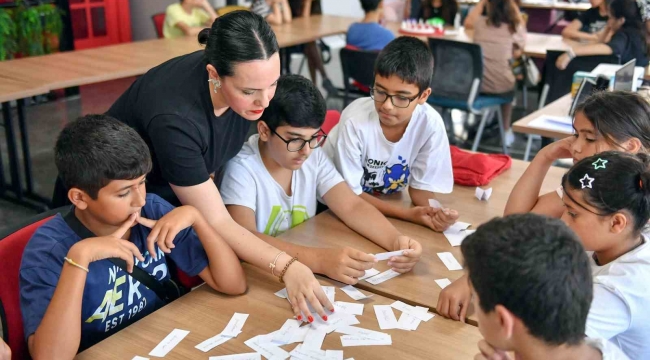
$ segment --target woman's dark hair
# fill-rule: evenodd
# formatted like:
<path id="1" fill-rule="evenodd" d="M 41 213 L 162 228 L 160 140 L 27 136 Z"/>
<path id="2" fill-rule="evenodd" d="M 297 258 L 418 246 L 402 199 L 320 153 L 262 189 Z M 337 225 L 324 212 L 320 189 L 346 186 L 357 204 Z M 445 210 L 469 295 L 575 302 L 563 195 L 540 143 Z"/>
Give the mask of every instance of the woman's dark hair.
<path id="1" fill-rule="evenodd" d="M 442 0 L 441 13 L 442 18 L 445 22 L 449 24 L 453 23 L 455 17 L 458 12 L 458 8 L 459 8 L 457 0 Z M 431 18 L 433 16 L 432 11 L 433 6 L 431 0 L 421 0 L 421 9 L 420 13 L 422 18 L 427 19 Z"/>
<path id="2" fill-rule="evenodd" d="M 582 112 L 589 121 L 591 122 L 598 134 L 603 136 L 608 143 L 618 146 L 631 138 L 636 138 L 640 140 L 644 151 L 650 151 L 650 104 L 642 97 L 636 93 L 623 91 L 603 91 L 592 94 L 576 106 L 575 112 Z"/>
<path id="3" fill-rule="evenodd" d="M 597 210 L 595 214 L 603 216 L 607 216 L 618 212 L 625 211 L 633 217 L 633 226 L 634 234 L 637 235 L 643 230 L 650 219 L 650 156 L 644 153 L 632 154 L 614 151 L 608 151 L 583 159 L 576 164 L 563 176 L 562 183 L 565 190 L 565 195 L 581 206 L 566 190 L 570 189 L 581 191 L 583 195 L 583 201 Z"/>
<path id="4" fill-rule="evenodd" d="M 622 29 L 636 32 L 645 40 L 646 34 L 645 25 L 641 15 L 641 12 L 637 3 L 636 0 L 613 0 L 609 5 L 609 12 L 610 16 L 616 19 L 624 18 L 626 20 L 622 26 Z M 644 40 L 642 44 L 646 44 Z"/>
<path id="5" fill-rule="evenodd" d="M 504 23 L 508 25 L 510 32 L 514 34 L 522 21 L 517 5 L 514 0 L 488 0 L 486 10 L 487 12 L 488 24 L 495 27 L 499 27 Z"/>
<path id="6" fill-rule="evenodd" d="M 267 22 L 260 16 L 249 11 L 241 11 L 230 12 L 216 19 L 212 25 L 211 29 L 203 29 L 198 36 L 199 44 L 206 45 L 205 52 L 205 58 L 208 63 L 214 66 L 220 77 L 232 76 L 234 72 L 234 66 L 239 63 L 257 60 L 266 60 L 279 51 L 279 48 L 275 34 Z"/>

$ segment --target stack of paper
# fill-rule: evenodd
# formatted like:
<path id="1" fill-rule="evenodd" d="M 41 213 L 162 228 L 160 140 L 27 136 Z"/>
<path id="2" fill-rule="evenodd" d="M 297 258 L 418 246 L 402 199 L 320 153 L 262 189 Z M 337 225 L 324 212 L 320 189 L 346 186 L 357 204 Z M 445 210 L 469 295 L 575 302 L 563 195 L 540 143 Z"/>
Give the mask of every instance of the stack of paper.
<path id="1" fill-rule="evenodd" d="M 429 308 L 416 306 L 417 307 L 411 306 L 400 301 L 397 301 L 389 306 L 403 312 L 397 324 L 397 328 L 404 330 L 411 331 L 416 330 L 419 325 L 421 321 L 427 322 L 435 316 L 432 314 L 428 313 Z"/>

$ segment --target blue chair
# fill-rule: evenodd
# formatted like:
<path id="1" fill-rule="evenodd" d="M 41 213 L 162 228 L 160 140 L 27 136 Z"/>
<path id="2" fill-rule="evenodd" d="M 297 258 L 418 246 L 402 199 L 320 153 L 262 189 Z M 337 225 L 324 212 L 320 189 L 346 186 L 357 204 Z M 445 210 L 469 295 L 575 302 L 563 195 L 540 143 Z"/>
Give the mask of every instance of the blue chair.
<path id="1" fill-rule="evenodd" d="M 468 113 L 468 123 L 474 123 L 478 114 L 481 118 L 471 151 L 477 151 L 486 124 L 496 114 L 498 119 L 503 153 L 508 154 L 503 123 L 503 118 L 500 107 L 504 104 L 510 103 L 512 98 L 484 95 L 479 94 L 483 73 L 483 64 L 482 53 L 480 45 L 436 38 L 430 38 L 428 43 L 434 58 L 434 70 L 431 85 L 432 92 L 428 99 L 429 104 L 442 108 L 448 132 L 452 126 L 449 111 L 454 108 Z"/>

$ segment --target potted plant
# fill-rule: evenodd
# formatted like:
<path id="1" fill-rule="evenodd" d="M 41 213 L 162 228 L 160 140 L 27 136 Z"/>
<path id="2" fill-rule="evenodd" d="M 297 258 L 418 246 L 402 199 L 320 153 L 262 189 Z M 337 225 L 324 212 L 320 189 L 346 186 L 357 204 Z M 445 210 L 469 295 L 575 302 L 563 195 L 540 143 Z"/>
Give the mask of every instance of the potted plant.
<path id="1" fill-rule="evenodd" d="M 47 53 L 58 52 L 59 48 L 60 39 L 63 29 L 63 24 L 62 17 L 65 13 L 52 4 L 44 4 L 37 7 L 43 21 L 43 32 L 45 51 Z"/>
<path id="2" fill-rule="evenodd" d="M 44 54 L 44 45 L 43 28 L 39 10 L 35 7 L 30 6 L 23 0 L 17 0 L 16 3 L 17 6 L 14 11 L 14 20 L 17 28 L 18 50 L 17 57 L 39 55 Z"/>
<path id="3" fill-rule="evenodd" d="M 12 17 L 11 11 L 0 7 L 0 61 L 5 60 L 11 58 L 16 50 L 16 26 Z"/>

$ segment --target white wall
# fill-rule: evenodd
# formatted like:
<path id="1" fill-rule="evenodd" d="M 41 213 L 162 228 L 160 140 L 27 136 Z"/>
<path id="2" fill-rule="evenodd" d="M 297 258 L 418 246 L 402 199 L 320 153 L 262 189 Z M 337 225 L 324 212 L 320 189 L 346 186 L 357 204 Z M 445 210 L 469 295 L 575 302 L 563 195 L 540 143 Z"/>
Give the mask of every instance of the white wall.
<path id="1" fill-rule="evenodd" d="M 335 15 L 355 17 L 361 18 L 365 15 L 361 7 L 359 0 L 321 0 L 321 4 L 323 13 L 331 15 Z"/>

